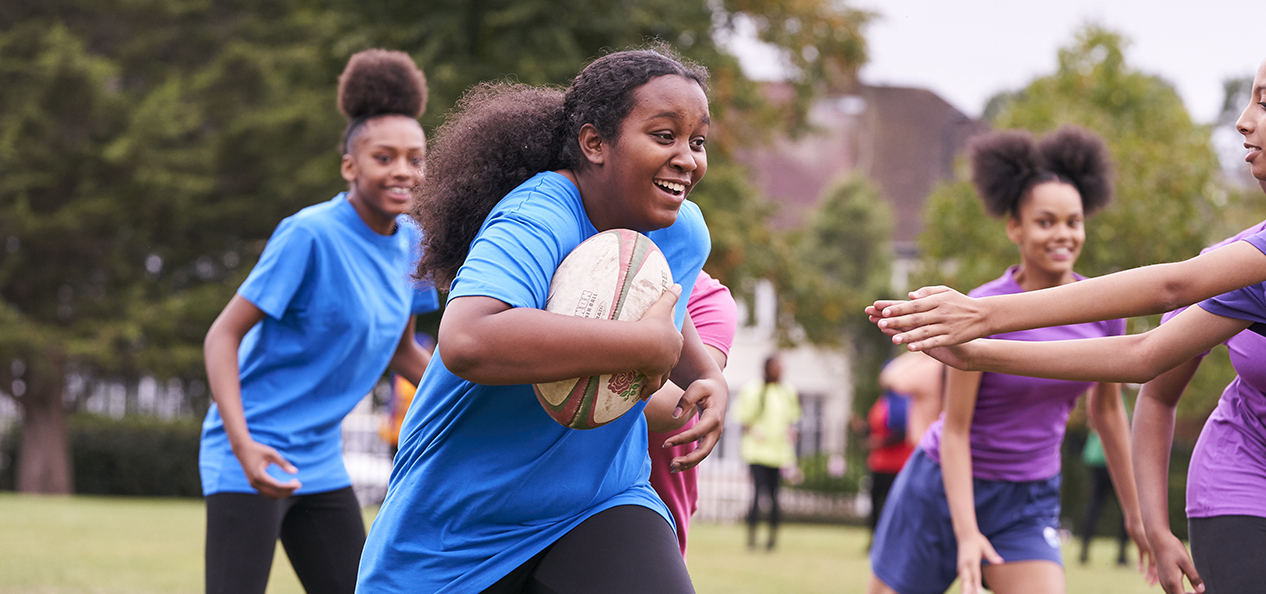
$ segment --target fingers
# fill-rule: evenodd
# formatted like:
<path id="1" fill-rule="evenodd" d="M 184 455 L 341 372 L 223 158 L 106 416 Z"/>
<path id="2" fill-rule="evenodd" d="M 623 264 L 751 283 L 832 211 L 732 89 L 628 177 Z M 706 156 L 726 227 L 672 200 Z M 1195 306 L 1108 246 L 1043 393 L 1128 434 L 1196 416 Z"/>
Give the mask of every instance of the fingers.
<path id="1" fill-rule="evenodd" d="M 919 299 L 940 293 L 952 291 L 953 289 L 943 285 L 938 285 L 932 286 L 923 287 L 915 291 L 910 292 L 909 295 L 911 299 Z"/>
<path id="2" fill-rule="evenodd" d="M 648 308 L 642 318 L 649 318 L 657 315 L 660 316 L 672 317 L 675 305 L 681 293 L 681 285 L 675 284 L 664 292 L 662 296 Z"/>
<path id="3" fill-rule="evenodd" d="M 1189 583 L 1191 583 L 1195 593 L 1198 594 L 1205 592 L 1205 586 L 1196 569 L 1189 555 L 1184 555 L 1179 560 L 1178 565 L 1183 575 L 1185 575 Z M 1180 592 L 1181 590 L 1181 576 L 1178 584 Z"/>
<path id="4" fill-rule="evenodd" d="M 672 461 L 669 472 L 676 473 L 696 466 L 701 462 L 709 455 L 719 440 L 721 433 L 720 427 L 714 430 L 706 432 L 698 443 L 698 447 L 688 454 L 676 458 Z M 698 425 L 690 430 L 693 431 Z"/>
<path id="5" fill-rule="evenodd" d="M 982 548 L 982 557 L 991 564 L 998 565 L 996 564 L 1001 564 L 1005 561 L 1003 559 L 990 544 L 986 542 Z"/>
<path id="6" fill-rule="evenodd" d="M 646 380 L 641 390 L 640 397 L 643 400 L 647 400 L 664 386 L 668 379 L 671 373 L 671 369 L 662 375 L 646 375 Z"/>
<path id="7" fill-rule="evenodd" d="M 962 589 L 962 594 L 982 594 L 983 588 L 980 565 L 977 563 L 965 563 L 959 566 L 959 576 Z"/>

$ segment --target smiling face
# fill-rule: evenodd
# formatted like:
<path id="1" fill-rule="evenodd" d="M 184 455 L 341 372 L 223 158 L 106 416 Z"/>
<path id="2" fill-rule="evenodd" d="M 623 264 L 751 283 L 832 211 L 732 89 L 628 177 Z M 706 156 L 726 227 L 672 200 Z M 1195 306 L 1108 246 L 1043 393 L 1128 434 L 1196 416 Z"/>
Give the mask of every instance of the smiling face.
<path id="1" fill-rule="evenodd" d="M 1073 269 L 1085 240 L 1084 214 L 1081 196 L 1071 184 L 1053 181 L 1041 183 L 1033 187 L 1021 204 L 1018 215 L 1007 219 L 1008 238 L 1019 247 L 1022 265 L 1016 280 L 1027 290 L 1073 282 Z"/>
<path id="2" fill-rule="evenodd" d="M 1249 102 L 1236 123 L 1236 128 L 1245 138 L 1244 146 L 1248 151 L 1245 159 L 1250 165 L 1253 176 L 1264 184 L 1262 188 L 1266 189 L 1266 156 L 1261 152 L 1266 146 L 1266 60 L 1260 66 L 1255 76 Z"/>
<path id="3" fill-rule="evenodd" d="M 390 115 L 369 119 L 352 140 L 349 153 L 344 155 L 341 170 L 343 178 L 349 182 L 348 200 L 368 225 L 381 235 L 393 233 L 396 216 L 408 211 L 413 195 L 413 189 L 421 180 L 425 155 L 425 136 L 417 120 L 401 115 Z"/>
<path id="4" fill-rule="evenodd" d="M 698 83 L 680 76 L 667 75 L 654 78 L 634 90 L 632 108 L 621 124 L 619 136 L 613 139 L 602 138 L 592 126 L 582 128 L 579 139 L 586 163 L 575 174 L 589 218 L 597 229 L 628 228 L 643 232 L 664 228 L 673 224 L 681 205 L 707 170 L 706 145 L 710 119 L 706 94 Z"/>

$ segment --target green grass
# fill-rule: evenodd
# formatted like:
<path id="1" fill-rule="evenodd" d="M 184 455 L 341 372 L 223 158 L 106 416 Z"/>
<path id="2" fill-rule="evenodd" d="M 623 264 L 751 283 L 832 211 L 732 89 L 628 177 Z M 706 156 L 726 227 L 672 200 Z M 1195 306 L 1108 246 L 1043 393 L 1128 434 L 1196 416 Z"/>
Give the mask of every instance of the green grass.
<path id="1" fill-rule="evenodd" d="M 37 497 L 0 494 L 0 594 L 194 594 L 202 592 L 204 509 L 200 500 L 165 500 L 74 497 Z M 778 549 L 772 553 L 747 551 L 744 527 L 696 523 L 691 530 L 689 568 L 699 594 L 742 593 L 862 593 L 869 575 L 865 552 L 866 530 L 854 527 L 790 525 L 781 530 Z M 1092 550 L 1092 564 L 1083 568 L 1070 558 L 1077 546 L 1069 545 L 1068 591 L 1079 594 L 1125 594 L 1160 591 L 1146 586 L 1137 574 L 1114 566 L 1115 543 L 1105 539 Z M 278 548 L 268 592 L 279 594 L 298 594 L 302 591 L 282 551 Z"/>

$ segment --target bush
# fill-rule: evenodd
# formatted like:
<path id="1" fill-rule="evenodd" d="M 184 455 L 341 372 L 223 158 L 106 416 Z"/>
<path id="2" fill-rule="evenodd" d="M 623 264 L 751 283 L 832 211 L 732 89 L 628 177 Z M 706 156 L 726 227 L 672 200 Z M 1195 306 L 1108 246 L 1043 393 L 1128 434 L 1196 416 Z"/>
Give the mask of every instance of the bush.
<path id="1" fill-rule="evenodd" d="M 200 422 L 194 418 L 167 421 L 141 416 L 131 416 L 120 419 L 90 414 L 74 414 L 67 420 L 72 460 L 74 490 L 77 494 L 140 496 L 153 497 L 200 497 L 202 493 L 198 465 Z M 15 461 L 21 441 L 20 427 L 16 427 L 0 441 L 0 459 Z M 0 489 L 14 489 L 14 463 L 0 467 Z"/>
<path id="2" fill-rule="evenodd" d="M 799 461 L 799 467 L 803 475 L 803 480 L 800 484 L 794 485 L 796 489 L 823 493 L 855 495 L 859 492 L 862 478 L 866 475 L 864 458 L 848 460 L 846 471 L 842 476 L 833 476 L 829 471 L 829 465 L 830 455 L 823 453 L 802 457 Z"/>

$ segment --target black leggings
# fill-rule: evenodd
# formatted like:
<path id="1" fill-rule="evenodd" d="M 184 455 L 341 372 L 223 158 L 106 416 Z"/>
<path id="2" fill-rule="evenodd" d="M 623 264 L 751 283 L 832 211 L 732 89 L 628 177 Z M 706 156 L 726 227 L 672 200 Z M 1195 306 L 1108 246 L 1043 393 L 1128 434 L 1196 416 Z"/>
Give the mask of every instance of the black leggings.
<path id="1" fill-rule="evenodd" d="M 366 535 L 359 504 L 351 487 L 338 490 L 277 500 L 253 493 L 217 493 L 206 497 L 207 519 L 205 584 L 207 594 L 264 594 L 278 541 L 279 537 L 294 570 L 308 594 L 349 594 L 354 592 L 359 562 Z"/>
<path id="2" fill-rule="evenodd" d="M 760 516 L 760 503 L 763 493 L 767 495 L 771 503 L 769 518 L 770 528 L 769 537 L 766 547 L 773 549 L 775 542 L 776 532 L 780 519 L 779 490 L 781 479 L 781 472 L 779 468 L 755 464 L 751 464 L 750 468 L 754 487 L 752 506 L 747 517 L 747 521 L 749 529 L 749 546 L 755 546 L 755 533 Z"/>
<path id="3" fill-rule="evenodd" d="M 681 555 L 674 528 L 657 513 L 643 506 L 625 505 L 604 510 L 587 519 L 542 551 L 485 590 L 484 594 L 637 594 L 642 593 L 693 594 L 694 590 Z"/>
<path id="4" fill-rule="evenodd" d="M 872 533 L 875 531 L 889 493 L 897 475 L 872 471 L 870 474 L 871 482 L 871 498 L 872 504 L 870 513 L 868 519 L 868 524 Z"/>
<path id="5" fill-rule="evenodd" d="M 1080 559 L 1083 564 L 1088 560 L 1088 552 L 1091 540 L 1094 535 L 1100 514 L 1109 497 L 1116 499 L 1114 486 L 1107 468 L 1103 466 L 1089 466 L 1092 489 L 1091 497 L 1086 509 L 1086 515 L 1084 519 Z M 1127 560 L 1128 535 L 1122 518 L 1117 528 L 1118 550 L 1118 564 L 1125 564 Z"/>
<path id="6" fill-rule="evenodd" d="M 1261 593 L 1266 582 L 1266 518 L 1240 515 L 1224 515 L 1204 518 L 1189 518 L 1189 535 L 1193 558 L 1197 571 L 1205 586 L 1205 591 L 1211 594 L 1238 594 Z"/>

